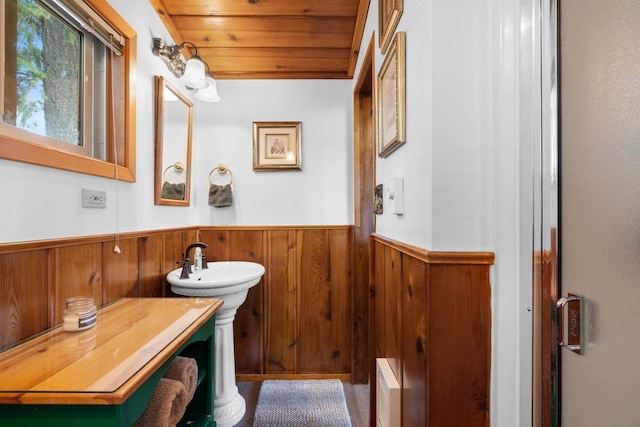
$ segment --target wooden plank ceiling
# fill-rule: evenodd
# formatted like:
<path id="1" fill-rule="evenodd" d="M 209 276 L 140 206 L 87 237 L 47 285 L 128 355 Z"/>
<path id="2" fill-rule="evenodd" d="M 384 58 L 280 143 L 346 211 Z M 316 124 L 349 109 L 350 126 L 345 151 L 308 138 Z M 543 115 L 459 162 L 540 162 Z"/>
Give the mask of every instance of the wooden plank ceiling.
<path id="1" fill-rule="evenodd" d="M 187 40 L 196 46 L 199 55 L 209 66 L 212 73 L 216 79 L 349 79 L 353 77 L 370 0 L 150 0 L 177 45 Z M 184 48 L 185 58 L 195 51 L 187 52 Z"/>

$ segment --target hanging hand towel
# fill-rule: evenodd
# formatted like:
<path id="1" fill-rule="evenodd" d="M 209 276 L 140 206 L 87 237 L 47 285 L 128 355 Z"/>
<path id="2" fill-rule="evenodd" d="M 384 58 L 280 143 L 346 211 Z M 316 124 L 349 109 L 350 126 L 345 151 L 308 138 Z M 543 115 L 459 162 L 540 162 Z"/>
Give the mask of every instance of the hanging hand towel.
<path id="1" fill-rule="evenodd" d="M 231 184 L 221 185 L 211 184 L 209 194 L 209 205 L 216 207 L 220 207 L 231 206 L 233 201 L 232 191 Z"/>
<path id="2" fill-rule="evenodd" d="M 232 186 L 233 182 L 233 175 L 230 169 L 227 168 L 224 164 L 220 163 L 210 172 L 209 177 L 210 188 L 209 193 L 209 205 L 216 207 L 222 207 L 231 206 L 233 202 Z M 218 184 L 213 182 L 212 178 L 217 178 Z M 225 180 L 229 180 L 228 183 L 223 184 Z M 222 184 L 220 181 L 222 176 Z"/>
<path id="3" fill-rule="evenodd" d="M 164 181 L 161 193 L 161 198 L 165 199 L 178 200 L 185 200 L 185 183 L 174 184 Z"/>

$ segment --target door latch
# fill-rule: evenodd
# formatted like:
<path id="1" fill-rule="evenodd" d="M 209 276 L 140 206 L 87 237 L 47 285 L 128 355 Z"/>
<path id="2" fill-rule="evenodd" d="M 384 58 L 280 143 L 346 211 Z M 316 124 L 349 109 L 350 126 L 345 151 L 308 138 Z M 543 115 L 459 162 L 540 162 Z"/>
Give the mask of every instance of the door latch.
<path id="1" fill-rule="evenodd" d="M 579 295 L 568 293 L 568 296 L 559 299 L 556 304 L 558 316 L 558 344 L 563 347 L 577 354 L 584 355 L 584 345 L 581 343 L 584 336 L 584 327 L 585 323 L 583 317 L 583 306 L 584 298 Z M 566 309 L 567 315 L 567 321 L 565 327 L 564 315 Z"/>

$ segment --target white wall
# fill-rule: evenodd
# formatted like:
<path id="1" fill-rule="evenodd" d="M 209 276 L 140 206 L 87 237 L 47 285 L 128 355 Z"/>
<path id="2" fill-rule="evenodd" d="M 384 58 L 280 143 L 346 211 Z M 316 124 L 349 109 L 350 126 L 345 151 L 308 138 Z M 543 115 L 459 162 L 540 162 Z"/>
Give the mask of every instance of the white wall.
<path id="1" fill-rule="evenodd" d="M 376 166 L 376 182 L 383 185 L 384 194 L 390 179 L 402 176 L 404 185 L 404 215 L 389 214 L 387 209 L 383 214 L 376 217 L 376 229 L 378 233 L 415 246 L 433 249 L 433 209 L 434 187 L 433 176 L 435 160 L 433 156 L 434 143 L 433 124 L 433 67 L 432 44 L 433 38 L 431 28 L 432 2 L 422 1 L 404 5 L 406 10 L 398 26 L 398 31 L 407 31 L 406 44 L 406 142 L 386 158 L 378 158 Z M 377 0 L 372 0 L 370 7 L 362 45 L 360 51 L 365 53 L 372 34 L 375 30 L 376 49 L 375 66 L 379 70 L 385 60 L 379 49 L 377 25 L 378 19 L 378 12 Z"/>
<path id="2" fill-rule="evenodd" d="M 377 158 L 377 181 L 385 186 L 392 177 L 404 176 L 405 194 L 405 213 L 401 216 L 385 213 L 377 217 L 377 232 L 404 242 L 433 250 L 489 250 L 491 243 L 490 224 L 492 189 L 488 184 L 491 174 L 491 76 L 491 8 L 488 2 L 436 1 L 407 3 L 397 30 L 407 32 L 406 119 L 407 135 L 405 144 L 385 159 Z M 365 51 L 373 30 L 377 31 L 377 1 L 371 4 L 361 51 Z M 384 60 L 376 41 L 376 68 L 380 68 Z"/>
<path id="3" fill-rule="evenodd" d="M 148 1 L 109 0 L 109 2 L 137 32 L 136 120 L 137 158 L 136 183 L 114 182 L 108 179 L 0 159 L 0 198 L 2 205 L 0 212 L 0 243 L 133 231 L 211 224 L 349 224 L 353 222 L 353 210 L 351 81 L 219 81 L 219 90 L 224 100 L 216 105 L 196 101 L 151 51 L 153 36 L 169 40 L 169 34 Z M 154 206 L 154 75 L 160 75 L 195 103 L 191 207 Z M 252 121 L 302 121 L 302 171 L 254 173 L 252 169 Z M 227 208 L 209 208 L 207 201 L 209 171 L 220 162 L 226 163 L 234 173 L 238 185 L 234 206 Z M 107 209 L 81 208 L 81 192 L 83 188 L 107 191 Z"/>
<path id="4" fill-rule="evenodd" d="M 491 425 L 509 427 L 529 424 L 531 411 L 531 328 L 529 307 L 531 303 L 531 272 L 530 211 L 531 188 L 520 179 L 531 160 L 529 149 L 535 124 L 531 121 L 536 112 L 534 104 L 535 81 L 532 76 L 535 32 L 532 1 L 493 0 L 489 2 L 471 2 L 460 0 L 429 0 L 420 2 L 404 2 L 404 12 L 396 30 L 407 32 L 406 119 L 406 143 L 386 158 L 377 160 L 377 182 L 386 185 L 391 177 L 403 176 L 405 185 L 405 214 L 400 216 L 387 213 L 377 216 L 377 232 L 384 236 L 430 250 L 443 251 L 494 251 L 496 259 L 492 272 L 492 343 Z M 378 1 L 372 0 L 360 51 L 365 52 L 373 31 L 377 41 Z M 375 66 L 379 71 L 384 59 L 376 44 Z"/>
<path id="5" fill-rule="evenodd" d="M 352 100 L 350 80 L 264 80 L 238 81 L 218 80 L 218 91 L 223 100 L 218 103 L 197 103 L 195 113 L 195 174 L 192 179 L 196 193 L 192 195 L 198 210 L 198 225 L 296 225 L 353 224 L 353 185 Z M 301 121 L 302 171 L 253 171 L 253 122 Z M 236 187 L 233 206 L 220 208 L 208 206 L 209 174 L 218 163 L 223 163 L 232 171 Z"/>
<path id="6" fill-rule="evenodd" d="M 110 3 L 137 32 L 137 75 L 135 79 L 137 115 L 136 134 L 137 150 L 136 183 L 117 182 L 108 179 L 0 159 L 0 182 L 6 183 L 0 187 L 0 198 L 2 205 L 0 212 L 0 243 L 47 239 L 74 236 L 113 233 L 118 225 L 120 232 L 196 225 L 196 209 L 193 205 L 188 208 L 154 206 L 154 74 L 162 75 L 175 85 L 175 80 L 161 60 L 151 54 L 152 37 L 168 38 L 168 33 L 148 1 L 111 0 Z M 107 209 L 82 209 L 81 204 L 81 188 L 107 191 Z"/>

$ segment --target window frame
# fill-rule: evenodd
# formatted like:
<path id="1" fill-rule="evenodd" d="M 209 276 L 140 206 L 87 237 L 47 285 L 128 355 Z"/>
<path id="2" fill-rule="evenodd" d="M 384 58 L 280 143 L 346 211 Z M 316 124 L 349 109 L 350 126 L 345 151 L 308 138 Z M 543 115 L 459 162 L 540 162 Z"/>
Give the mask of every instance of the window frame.
<path id="1" fill-rule="evenodd" d="M 124 134 L 124 139 L 115 141 L 118 159 L 113 159 L 113 145 L 109 144 L 111 153 L 107 153 L 107 161 L 105 161 L 55 148 L 51 145 L 51 141 L 59 142 L 48 137 L 35 134 L 4 123 L 0 123 L 0 158 L 20 162 L 97 176 L 131 182 L 135 182 L 136 158 L 136 106 L 135 89 L 137 35 L 133 28 L 106 2 L 99 0 L 82 0 L 124 37 L 125 43 L 122 53 L 124 61 L 124 80 L 121 85 L 116 81 L 115 86 L 120 89 L 116 96 L 124 99 L 124 111 L 113 118 L 109 112 L 110 122 L 115 121 L 116 126 L 124 126 L 124 132 L 116 132 Z M 113 132 L 107 129 L 107 140 L 114 138 Z M 109 106 L 112 101 L 112 96 L 108 94 Z"/>

